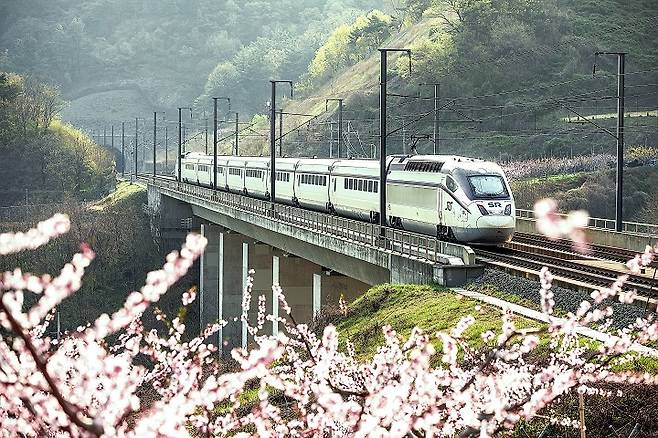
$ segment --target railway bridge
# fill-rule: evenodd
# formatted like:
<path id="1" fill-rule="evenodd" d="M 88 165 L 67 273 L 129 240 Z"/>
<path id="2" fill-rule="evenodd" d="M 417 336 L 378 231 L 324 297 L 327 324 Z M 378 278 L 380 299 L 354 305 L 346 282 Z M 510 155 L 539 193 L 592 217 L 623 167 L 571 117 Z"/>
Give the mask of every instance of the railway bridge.
<path id="1" fill-rule="evenodd" d="M 482 273 L 483 266 L 476 264 L 474 251 L 468 246 L 440 241 L 433 237 L 380 226 L 262 200 L 183 183 L 164 177 L 140 177 L 139 181 L 147 185 L 148 199 L 147 211 L 150 215 L 152 230 L 162 241 L 177 245 L 188 230 L 199 230 L 209 241 L 200 266 L 200 313 L 202 326 L 218 319 L 228 319 L 241 315 L 243 294 L 249 270 L 255 269 L 254 295 L 266 294 L 268 313 L 278 316 L 279 306 L 273 306 L 272 284 L 280 284 L 299 321 L 310 321 L 323 305 L 337 304 L 342 294 L 349 301 L 372 285 L 384 283 L 437 283 L 448 286 L 460 286 Z M 218 340 L 225 345 L 224 352 L 237 345 L 245 346 L 250 342 L 245 323 L 233 322 L 220 331 Z M 269 329 L 275 334 L 279 329 L 274 323 Z"/>

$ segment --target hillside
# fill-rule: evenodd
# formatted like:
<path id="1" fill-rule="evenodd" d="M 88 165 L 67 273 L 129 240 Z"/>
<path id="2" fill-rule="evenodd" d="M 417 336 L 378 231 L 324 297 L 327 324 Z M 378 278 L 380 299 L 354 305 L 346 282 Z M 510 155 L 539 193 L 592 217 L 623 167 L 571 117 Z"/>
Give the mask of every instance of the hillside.
<path id="1" fill-rule="evenodd" d="M 488 158 L 558 156 L 570 153 L 614 151 L 614 139 L 593 125 L 572 123 L 576 112 L 589 116 L 614 113 L 616 109 L 616 57 L 599 56 L 596 77 L 591 74 L 596 50 L 620 50 L 626 52 L 626 110 L 650 115 L 642 118 L 627 118 L 626 144 L 658 145 L 655 111 L 658 106 L 658 53 L 656 46 L 658 39 L 658 4 L 645 0 L 622 1 L 618 0 L 572 2 L 557 0 L 538 3 L 521 0 L 483 2 L 407 1 L 407 7 L 417 3 L 423 12 L 417 22 L 406 22 L 406 27 L 379 45 L 383 47 L 408 47 L 413 49 L 413 71 L 408 75 L 406 61 L 389 60 L 389 92 L 410 97 L 389 97 L 389 131 L 399 130 L 389 137 L 390 152 L 409 151 L 413 136 L 426 136 L 432 132 L 432 88 L 418 83 L 440 83 L 440 151 L 448 153 L 457 153 Z M 379 54 L 373 51 L 371 57 L 341 70 L 327 82 L 309 90 L 308 94 L 287 104 L 286 112 L 314 115 L 325 112 L 325 98 L 345 98 L 345 129 L 358 132 L 360 138 L 348 133 L 345 140 L 357 143 L 351 152 L 358 156 L 370 153 L 368 145 L 378 144 L 378 98 Z M 329 130 L 326 120 L 337 121 L 333 103 L 328 113 L 311 122 L 302 136 L 289 135 L 292 151 L 306 155 L 328 155 Z M 310 118 L 287 116 L 285 132 Z M 417 142 L 419 152 L 432 151 L 431 141 L 426 138 Z M 614 119 L 599 120 L 602 126 L 614 130 Z M 404 133 L 400 130 L 403 124 L 409 124 Z"/>
<path id="2" fill-rule="evenodd" d="M 414 327 L 418 327 L 429 335 L 452 329 L 463 316 L 472 315 L 476 321 L 464 334 L 464 341 L 472 347 L 482 347 L 483 342 L 479 335 L 486 330 L 500 331 L 501 309 L 457 295 L 453 292 L 434 286 L 404 285 L 382 285 L 373 288 L 349 305 L 346 316 L 335 316 L 334 322 L 342 339 L 353 342 L 356 355 L 360 359 L 370 358 L 383 341 L 382 326 L 388 324 L 401 338 L 406 339 Z M 655 392 L 653 388 L 634 387 L 628 385 L 621 387 L 624 395 L 610 398 L 596 395 L 586 395 L 585 414 L 588 436 L 606 436 L 612 426 L 618 430 L 628 426 L 628 419 L 631 415 L 646 436 L 654 436 L 656 430 L 652 417 L 654 406 Z M 575 429 L 550 423 L 549 418 L 573 418 L 578 406 L 578 394 L 569 394 L 561 399 L 551 408 L 528 423 L 522 422 L 508 435 L 517 438 L 532 436 L 574 436 Z M 656 373 L 656 364 L 653 359 L 630 361 L 624 366 L 639 372 Z M 435 336 L 431 336 L 438 351 L 433 359 L 433 366 L 440 366 L 441 345 Z M 535 326 L 536 323 L 515 315 L 514 322 L 517 327 Z M 529 358 L 529 362 L 542 362 L 545 349 L 541 347 Z M 519 296 L 507 294 L 503 299 L 527 305 Z M 500 294 L 489 289 L 488 294 Z"/>
<path id="3" fill-rule="evenodd" d="M 267 96 L 267 79 L 284 74 L 301 75 L 323 39 L 335 28 L 374 8 L 387 8 L 382 0 L 328 0 L 234 1 L 124 0 L 63 0 L 54 5 L 50 0 L 27 0 L 0 3 L 0 69 L 36 76 L 62 88 L 64 96 L 73 102 L 70 121 L 96 129 L 105 122 L 117 122 L 144 115 L 130 112 L 120 94 L 106 102 L 113 113 L 86 114 L 77 110 L 77 99 L 129 89 L 138 92 L 133 104 L 147 102 L 151 109 L 168 110 L 196 103 L 200 111 L 211 109 L 208 96 L 234 94 L 235 103 L 251 113 L 258 112 Z"/>
<path id="4" fill-rule="evenodd" d="M 0 161 L 0 173 L 3 177 L 0 183 L 0 205 L 13 205 L 25 203 L 36 204 L 62 200 L 69 197 L 81 200 L 90 200 L 101 196 L 114 187 L 114 157 L 84 133 L 59 119 L 59 112 L 63 104 L 57 90 L 33 79 L 0 71 L 0 154 L 4 157 Z"/>
<path id="5" fill-rule="evenodd" d="M 71 201 L 51 204 L 49 210 L 68 214 L 72 224 L 70 232 L 36 250 L 3 257 L 0 261 L 0 271 L 12 270 L 17 267 L 26 272 L 41 273 L 58 273 L 78 250 L 81 243 L 87 243 L 96 252 L 96 258 L 86 270 L 81 289 L 59 305 L 62 331 L 71 330 L 94 319 L 101 314 L 113 312 L 121 306 L 130 292 L 139 289 L 144 283 L 147 273 L 162 266 L 165 256 L 152 238 L 148 218 L 143 212 L 141 207 L 146 201 L 146 188 L 122 182 L 113 193 L 91 204 Z M 157 305 L 169 314 L 175 314 L 179 307 L 182 292 L 198 282 L 198 271 L 192 270 L 190 274 L 174 286 Z M 34 226 L 37 221 L 45 220 L 50 213 L 43 211 L 34 216 L 27 217 L 23 220 L 2 224 L 3 231 L 24 230 Z M 197 327 L 198 315 L 193 307 L 188 318 L 191 327 Z M 154 321 L 149 310 L 146 320 L 149 325 Z M 32 294 L 26 296 L 27 301 L 35 298 Z"/>

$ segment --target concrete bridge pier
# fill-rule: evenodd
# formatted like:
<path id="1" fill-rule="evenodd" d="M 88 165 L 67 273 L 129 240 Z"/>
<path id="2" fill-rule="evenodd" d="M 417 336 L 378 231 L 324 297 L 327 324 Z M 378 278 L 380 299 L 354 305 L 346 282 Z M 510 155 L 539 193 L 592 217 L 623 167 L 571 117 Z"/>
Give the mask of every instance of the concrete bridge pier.
<path id="1" fill-rule="evenodd" d="M 218 346 L 223 345 L 223 351 L 229 351 L 235 347 L 242 345 L 243 334 L 242 325 L 240 320 L 243 291 L 246 281 L 248 263 L 243 262 L 244 257 L 248 257 L 248 243 L 244 241 L 244 236 L 228 232 L 222 227 L 210 224 L 201 224 L 201 234 L 209 240 L 205 251 L 200 260 L 200 294 L 199 298 L 200 314 L 200 327 L 201 331 L 208 324 L 220 320 L 225 320 L 229 323 L 208 341 Z"/>
<path id="2" fill-rule="evenodd" d="M 229 323 L 210 339 L 213 344 L 222 345 L 222 352 L 225 356 L 235 347 L 247 347 L 253 340 L 245 322 L 241 321 L 242 305 L 249 270 L 255 270 L 250 309 L 248 313 L 249 326 L 257 326 L 259 296 L 265 296 L 266 315 L 286 316 L 272 290 L 272 284 L 280 284 L 297 323 L 310 323 L 322 307 L 330 305 L 337 306 L 341 295 L 348 301 L 352 301 L 369 288 L 366 284 L 326 269 L 302 258 L 294 256 L 217 225 L 205 223 L 201 225 L 201 232 L 208 240 L 207 248 L 201 259 L 200 276 L 200 329 L 217 320 L 225 320 Z M 277 334 L 282 327 L 266 321 L 261 334 Z"/>

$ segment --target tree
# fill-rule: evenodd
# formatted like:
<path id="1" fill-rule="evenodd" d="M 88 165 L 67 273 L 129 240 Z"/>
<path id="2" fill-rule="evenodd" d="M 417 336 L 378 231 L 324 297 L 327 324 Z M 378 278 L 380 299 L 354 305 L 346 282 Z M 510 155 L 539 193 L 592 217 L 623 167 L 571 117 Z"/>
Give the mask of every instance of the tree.
<path id="1" fill-rule="evenodd" d="M 161 312 L 156 313 L 167 329 L 146 331 L 140 317 L 188 270 L 203 251 L 207 241 L 199 235 L 189 235 L 180 252 L 171 253 L 162 269 L 148 274 L 145 287 L 129 295 L 121 310 L 103 316 L 54 342 L 45 333 L 56 306 L 80 287 L 84 272 L 96 255 L 85 243 L 60 275 L 52 279 L 15 271 L 4 275 L 0 305 L 0 323 L 11 335 L 0 338 L 4 378 L 0 380 L 0 418 L 4 430 L 15 434 L 81 436 L 185 436 L 190 426 L 207 435 L 264 436 L 432 436 L 491 437 L 544 411 L 558 398 L 573 391 L 610 397 L 610 386 L 629 381 L 636 385 L 658 386 L 658 376 L 614 369 L 639 355 L 653 355 L 656 351 L 642 346 L 658 339 L 658 322 L 652 315 L 596 346 L 578 343 L 579 329 L 612 316 L 612 307 L 600 307 L 611 297 L 630 304 L 636 295 L 622 290 L 628 276 L 620 276 L 613 286 L 592 292 L 592 302 L 584 301 L 576 313 L 563 318 L 553 316 L 552 274 L 545 268 L 540 272 L 542 309 L 549 319 L 548 325 L 523 329 L 516 327 L 509 311 L 504 313 L 500 332 L 487 331 L 480 335 L 486 347 L 477 351 L 464 342 L 463 335 L 476 321 L 472 316 L 463 317 L 453 329 L 430 336 L 416 327 L 406 340 L 387 326 L 382 327 L 385 342 L 370 361 L 358 360 L 349 341 L 342 350 L 336 329 L 329 324 L 318 338 L 306 325 L 297 323 L 281 289 L 275 284 L 273 290 L 284 315 L 276 321 L 285 326 L 285 335 L 269 336 L 261 333 L 267 320 L 265 296 L 258 297 L 258 315 L 254 326 L 248 317 L 253 284 L 252 271 L 244 291 L 241 321 L 246 324 L 254 343 L 249 351 L 235 349 L 232 354 L 239 367 L 233 372 L 220 372 L 211 357 L 218 349 L 207 341 L 226 321 L 209 324 L 200 335 L 185 341 L 182 312 L 172 320 Z M 57 214 L 28 233 L 5 234 L 0 237 L 0 255 L 16 253 L 42 246 L 70 229 L 68 217 Z M 536 204 L 537 226 L 551 238 L 572 237 L 579 246 L 584 240 L 582 211 L 562 220 L 551 200 Z M 633 273 L 652 263 L 658 248 L 649 248 L 626 264 Z M 533 362 L 531 355 L 543 336 L 548 342 L 549 358 Z M 257 398 L 249 414 L 241 408 L 247 387 L 256 388 Z M 440 365 L 434 368 L 430 365 L 436 350 L 431 340 L 436 336 L 442 351 Z M 23 310 L 24 293 L 37 294 L 38 301 L 28 310 Z M 152 401 L 146 409 L 137 394 L 152 387 Z M 197 296 L 192 290 L 182 296 L 182 306 L 188 306 Z M 550 417 L 552 422 L 578 426 L 578 420 Z"/>

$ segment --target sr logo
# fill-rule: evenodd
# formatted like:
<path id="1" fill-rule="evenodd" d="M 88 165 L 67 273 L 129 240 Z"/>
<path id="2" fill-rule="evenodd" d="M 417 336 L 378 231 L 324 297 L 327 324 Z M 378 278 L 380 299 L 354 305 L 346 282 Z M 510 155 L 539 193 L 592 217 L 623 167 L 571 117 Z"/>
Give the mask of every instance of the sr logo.
<path id="1" fill-rule="evenodd" d="M 495 207 L 502 208 L 502 203 L 500 202 L 489 202 L 488 205 L 490 207 Z"/>

